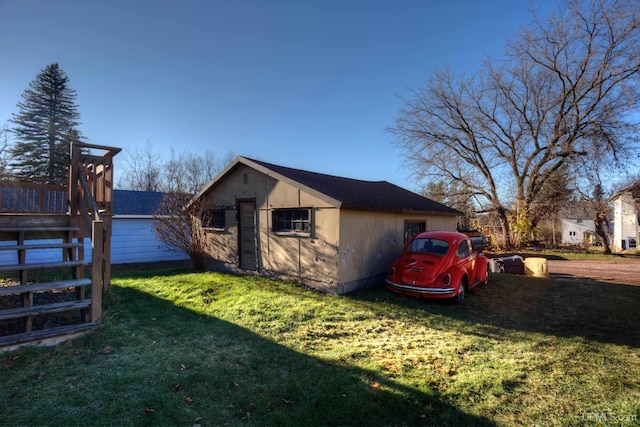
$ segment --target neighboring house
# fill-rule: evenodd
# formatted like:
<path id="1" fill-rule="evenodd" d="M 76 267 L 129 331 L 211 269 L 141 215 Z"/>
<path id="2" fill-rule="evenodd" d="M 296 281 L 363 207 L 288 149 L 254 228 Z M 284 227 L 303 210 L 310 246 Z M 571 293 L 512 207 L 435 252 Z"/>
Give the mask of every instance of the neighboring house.
<path id="1" fill-rule="evenodd" d="M 595 230 L 594 217 L 595 219 L 595 212 L 588 202 L 575 202 L 569 204 L 561 209 L 560 213 L 562 221 L 562 236 L 561 241 L 563 244 L 576 245 L 590 245 L 595 243 L 598 239 Z"/>
<path id="2" fill-rule="evenodd" d="M 640 238 L 640 181 L 623 191 L 614 199 L 614 241 L 612 246 L 612 250 L 617 251 L 633 249 L 637 249 Z"/>
<path id="3" fill-rule="evenodd" d="M 253 270 L 265 275 L 279 275 L 295 278 L 312 287 L 334 294 L 342 294 L 380 281 L 393 261 L 399 254 L 406 239 L 415 233 L 426 230 L 455 230 L 457 218 L 461 212 L 384 181 L 373 182 L 339 177 L 279 166 L 239 156 L 202 190 L 194 198 L 203 199 L 211 208 L 211 221 L 204 226 L 208 228 L 208 255 L 220 266 L 244 270 Z"/>
<path id="4" fill-rule="evenodd" d="M 113 201 L 113 223 L 111 243 L 112 247 L 112 264 L 137 263 L 182 260 L 190 259 L 186 254 L 168 249 L 164 243 L 158 241 L 153 224 L 152 216 L 161 204 L 164 194 L 160 192 L 151 192 L 120 190 L 114 190 Z"/>
<path id="5" fill-rule="evenodd" d="M 152 222 L 152 216 L 162 201 L 163 193 L 121 190 L 113 190 L 113 215 L 111 246 L 111 264 L 140 263 L 181 260 L 189 260 L 188 256 L 183 253 L 170 250 L 161 242 L 157 240 L 156 235 Z M 27 252 L 28 261 L 52 262 L 61 256 L 52 249 L 40 249 Z M 0 265 L 17 263 L 17 251 L 0 250 Z M 89 239 L 85 239 L 85 259 L 91 259 L 91 249 Z M 16 244 L 12 242 L 3 242 L 3 244 Z M 45 240 L 38 243 L 46 243 Z"/>

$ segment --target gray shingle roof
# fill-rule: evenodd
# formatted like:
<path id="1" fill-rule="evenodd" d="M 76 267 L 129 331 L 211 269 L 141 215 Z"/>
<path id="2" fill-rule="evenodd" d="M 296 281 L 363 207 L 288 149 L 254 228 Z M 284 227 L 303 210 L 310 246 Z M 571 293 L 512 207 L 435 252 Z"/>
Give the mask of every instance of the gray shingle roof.
<path id="1" fill-rule="evenodd" d="M 323 174 L 271 164 L 266 162 L 246 158 L 246 159 L 263 167 L 341 202 L 341 208 L 346 209 L 371 210 L 392 212 L 421 211 L 435 212 L 446 215 L 463 215 L 459 211 L 385 181 L 366 181 Z"/>
<path id="2" fill-rule="evenodd" d="M 151 215 L 155 213 L 162 201 L 164 193 L 160 192 L 134 191 L 128 190 L 114 190 L 113 199 L 113 211 L 114 215 Z"/>

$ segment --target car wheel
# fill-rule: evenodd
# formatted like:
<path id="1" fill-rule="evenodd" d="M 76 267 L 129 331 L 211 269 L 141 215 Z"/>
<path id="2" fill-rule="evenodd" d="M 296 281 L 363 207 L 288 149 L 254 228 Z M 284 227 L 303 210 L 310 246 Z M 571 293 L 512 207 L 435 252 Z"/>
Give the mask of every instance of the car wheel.
<path id="1" fill-rule="evenodd" d="M 467 288 L 467 282 L 466 278 L 463 278 L 460 284 L 459 290 L 455 297 L 454 297 L 457 304 L 462 304 L 464 301 L 466 296 Z"/>
<path id="2" fill-rule="evenodd" d="M 489 284 L 489 275 L 491 271 L 489 264 L 487 264 L 486 269 L 486 277 L 484 282 L 483 283 L 485 286 Z"/>

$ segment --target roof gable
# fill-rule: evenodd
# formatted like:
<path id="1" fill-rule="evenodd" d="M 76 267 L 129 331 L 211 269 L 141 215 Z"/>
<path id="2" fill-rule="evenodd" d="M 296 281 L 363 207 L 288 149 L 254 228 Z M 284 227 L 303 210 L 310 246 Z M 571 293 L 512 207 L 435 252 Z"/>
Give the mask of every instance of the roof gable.
<path id="1" fill-rule="evenodd" d="M 200 192 L 197 197 L 205 193 L 240 164 L 251 167 L 276 179 L 287 182 L 295 187 L 312 194 L 342 209 L 361 210 L 369 210 L 393 212 L 410 212 L 414 211 L 456 216 L 463 214 L 454 209 L 385 181 L 366 181 L 329 175 L 276 165 L 261 161 L 243 157 L 239 157 Z"/>

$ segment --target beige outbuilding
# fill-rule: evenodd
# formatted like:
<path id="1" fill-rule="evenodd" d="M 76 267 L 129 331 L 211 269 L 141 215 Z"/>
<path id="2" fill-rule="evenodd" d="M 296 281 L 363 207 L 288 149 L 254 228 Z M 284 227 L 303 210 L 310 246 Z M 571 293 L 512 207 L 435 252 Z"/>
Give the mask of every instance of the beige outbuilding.
<path id="1" fill-rule="evenodd" d="M 389 266 L 399 254 L 406 239 L 419 231 L 444 230 L 455 231 L 457 219 L 461 212 L 384 181 L 365 181 L 334 176 L 285 167 L 243 157 L 238 157 L 196 195 L 194 199 L 203 199 L 211 209 L 206 226 L 207 231 L 208 255 L 219 267 L 255 271 L 262 275 L 290 277 L 316 289 L 335 294 L 341 294 L 382 281 Z"/>

